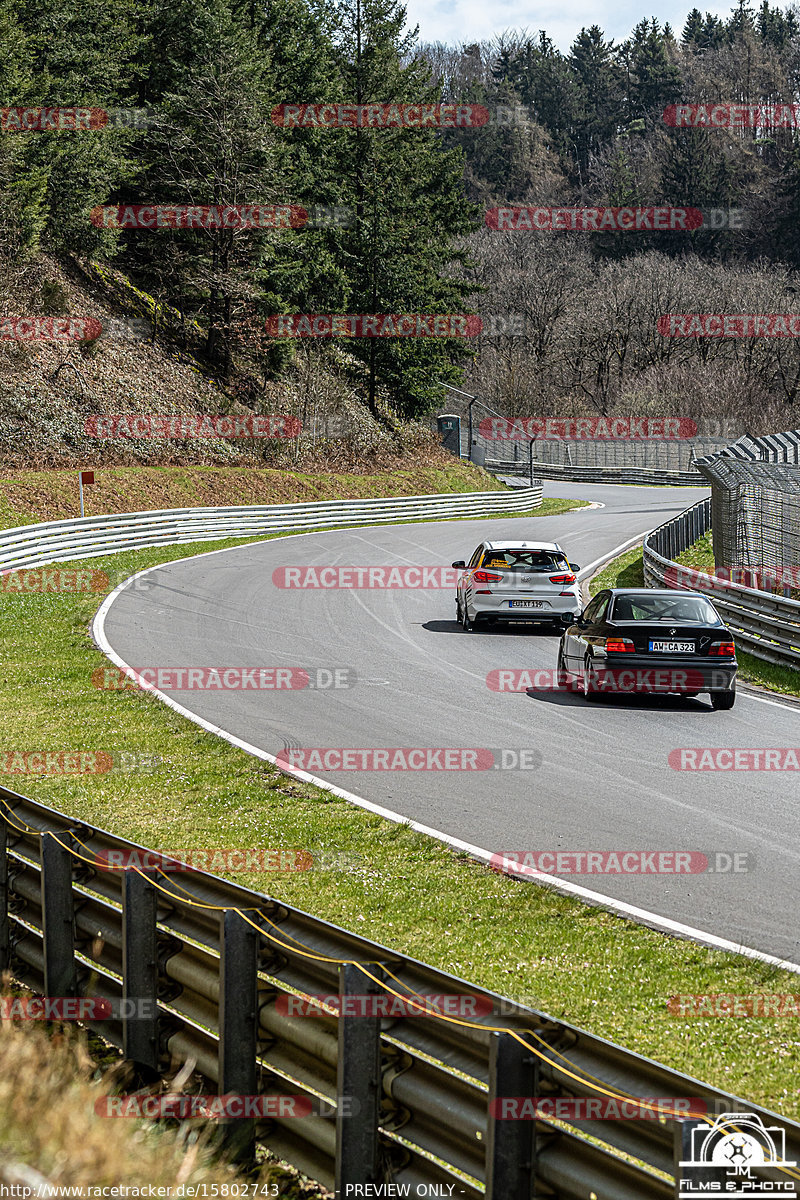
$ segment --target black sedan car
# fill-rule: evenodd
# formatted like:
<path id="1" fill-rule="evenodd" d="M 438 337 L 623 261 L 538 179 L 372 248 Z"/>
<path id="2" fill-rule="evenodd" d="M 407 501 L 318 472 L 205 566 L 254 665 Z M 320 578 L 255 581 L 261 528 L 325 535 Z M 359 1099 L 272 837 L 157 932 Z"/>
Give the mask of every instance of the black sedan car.
<path id="1" fill-rule="evenodd" d="M 600 591 L 562 635 L 558 657 L 558 685 L 581 691 L 590 700 L 605 694 L 653 692 L 676 693 L 691 697 L 708 691 L 714 709 L 730 709 L 734 706 L 737 666 L 733 636 L 706 596 L 701 593 L 663 589 L 612 589 Z"/>

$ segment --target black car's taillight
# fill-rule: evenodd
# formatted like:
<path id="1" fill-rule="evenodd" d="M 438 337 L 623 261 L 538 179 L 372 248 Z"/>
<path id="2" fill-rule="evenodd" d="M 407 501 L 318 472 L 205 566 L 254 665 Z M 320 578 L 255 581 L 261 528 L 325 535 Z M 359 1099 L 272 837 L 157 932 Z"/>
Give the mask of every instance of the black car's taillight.
<path id="1" fill-rule="evenodd" d="M 730 657 L 735 657 L 735 645 L 733 641 L 716 641 L 711 644 L 709 651 L 709 656 Z"/>
<path id="2" fill-rule="evenodd" d="M 606 652 L 616 653 L 631 652 L 635 652 L 635 647 L 632 640 L 625 638 L 608 638 L 605 645 Z"/>

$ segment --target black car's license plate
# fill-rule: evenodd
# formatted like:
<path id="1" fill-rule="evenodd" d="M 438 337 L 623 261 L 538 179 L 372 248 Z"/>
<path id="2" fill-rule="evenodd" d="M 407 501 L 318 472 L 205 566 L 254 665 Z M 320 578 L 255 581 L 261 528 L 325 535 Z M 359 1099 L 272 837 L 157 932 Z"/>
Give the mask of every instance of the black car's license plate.
<path id="1" fill-rule="evenodd" d="M 695 643 L 689 642 L 650 640 L 649 645 L 650 652 L 681 654 L 695 653 Z"/>

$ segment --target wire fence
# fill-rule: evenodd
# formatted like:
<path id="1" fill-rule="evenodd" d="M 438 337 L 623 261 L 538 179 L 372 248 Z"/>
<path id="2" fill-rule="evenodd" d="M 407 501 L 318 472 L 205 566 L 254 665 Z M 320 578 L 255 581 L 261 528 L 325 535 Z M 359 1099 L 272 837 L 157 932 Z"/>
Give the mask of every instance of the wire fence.
<path id="1" fill-rule="evenodd" d="M 524 419 L 520 419 L 509 429 L 509 418 L 478 397 L 450 388 L 447 414 L 460 420 L 460 440 L 448 437 L 445 442 L 454 452 L 458 440 L 461 456 L 498 473 L 528 475 L 532 477 L 584 481 L 666 483 L 703 486 L 704 480 L 694 463 L 696 459 L 714 455 L 730 444 L 730 436 L 705 435 L 690 437 L 552 438 L 530 437 Z M 431 423 L 436 427 L 438 417 Z"/>
<path id="2" fill-rule="evenodd" d="M 773 578 L 787 596 L 800 587 L 800 430 L 763 438 L 743 438 L 717 454 L 698 461 L 698 469 L 712 486 L 712 539 L 716 567 L 752 570 Z"/>
<path id="3" fill-rule="evenodd" d="M 707 593 L 742 647 L 755 656 L 771 663 L 800 668 L 800 601 L 775 595 L 758 587 L 763 577 L 761 572 L 742 570 L 738 579 L 732 578 L 730 572 L 715 570 L 714 574 L 678 564 L 674 559 L 690 547 L 712 527 L 712 500 L 707 497 L 649 533 L 643 542 L 643 564 L 645 584 L 650 587 L 674 587 Z"/>

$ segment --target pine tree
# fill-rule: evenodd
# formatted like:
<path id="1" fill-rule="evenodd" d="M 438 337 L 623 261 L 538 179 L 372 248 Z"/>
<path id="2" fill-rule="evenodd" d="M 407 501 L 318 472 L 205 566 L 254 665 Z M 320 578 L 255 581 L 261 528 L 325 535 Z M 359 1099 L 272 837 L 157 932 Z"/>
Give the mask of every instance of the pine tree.
<path id="1" fill-rule="evenodd" d="M 28 102 L 44 105 L 110 109 L 129 106 L 134 97 L 143 54 L 144 41 L 140 25 L 144 6 L 131 0 L 19 0 L 19 22 L 26 31 L 30 58 L 35 81 Z M 40 194 L 42 182 L 46 181 L 47 224 L 43 234 L 49 250 L 91 253 L 110 241 L 90 223 L 89 214 L 116 187 L 133 176 L 135 169 L 131 151 L 137 135 L 110 125 L 95 130 L 45 132 L 30 138 L 24 153 L 27 169 L 36 184 L 30 188 L 21 180 L 22 191 L 28 191 L 30 204 Z"/>
<path id="2" fill-rule="evenodd" d="M 729 40 L 734 41 L 738 35 L 755 33 L 756 25 L 754 11 L 744 0 L 737 0 L 736 6 L 733 10 L 727 23 L 726 30 Z"/>
<path id="3" fill-rule="evenodd" d="M 700 49 L 702 45 L 703 27 L 703 18 L 699 9 L 695 8 L 690 11 L 684 26 L 681 39 L 683 44 L 689 48 L 695 50 Z"/>
<path id="4" fill-rule="evenodd" d="M 199 8 L 188 0 L 169 1 L 154 12 L 153 43 L 158 49 L 148 83 L 151 97 L 159 101 L 160 119 L 147 144 L 152 163 L 143 182 L 149 202 L 219 207 L 286 204 L 289 200 L 278 180 L 287 178 L 288 148 L 279 144 L 276 130 L 268 119 L 273 100 L 269 60 L 259 47 L 255 33 L 231 11 L 226 0 L 213 0 Z M 182 306 L 200 317 L 206 332 L 206 354 L 227 379 L 232 369 L 238 328 L 266 296 L 273 306 L 284 301 L 285 273 L 280 258 L 298 235 L 289 229 L 207 228 L 200 230 L 164 230 L 128 234 L 128 260 L 150 280 L 159 280 L 164 294 L 182 297 Z M 181 30 L 169 52 L 169 30 Z"/>
<path id="5" fill-rule="evenodd" d="M 32 170 L 26 156 L 27 143 L 31 141 L 14 133 L 0 134 L 0 253 L 11 259 L 36 253 L 47 218 L 46 195 L 47 176 L 40 171 Z M 34 55 L 31 40 L 18 19 L 15 0 L 0 0 L 0 108 L 28 104 L 34 90 Z"/>
<path id="6" fill-rule="evenodd" d="M 670 60 L 667 42 L 655 19 L 651 22 L 644 21 L 637 25 L 630 40 L 624 45 L 630 62 L 630 70 L 628 94 L 628 109 L 630 118 L 635 119 L 660 112 L 667 105 L 676 101 L 681 95 L 681 74 L 676 64 Z"/>
<path id="7" fill-rule="evenodd" d="M 706 13 L 700 33 L 699 42 L 699 48 L 703 50 L 716 48 L 722 45 L 726 38 L 726 25 L 721 19 L 710 13 Z"/>
<path id="8" fill-rule="evenodd" d="M 527 41 L 517 59 L 517 74 L 515 86 L 523 104 L 532 108 L 537 119 L 547 131 L 551 148 L 559 155 L 567 172 L 574 174 L 577 167 L 576 141 L 581 109 L 581 97 L 578 79 L 568 62 L 544 31 L 540 31 L 538 43 Z"/>
<path id="9" fill-rule="evenodd" d="M 612 41 L 606 41 L 601 29 L 595 25 L 579 33 L 570 50 L 569 62 L 577 80 L 580 96 L 580 106 L 576 142 L 577 155 L 581 173 L 585 172 L 592 152 L 618 132 L 625 120 L 625 90 L 623 74 Z"/>
<path id="10" fill-rule="evenodd" d="M 434 129 L 358 127 L 327 132 L 346 202 L 355 210 L 354 226 L 342 232 L 338 249 L 349 283 L 349 311 L 368 313 L 446 313 L 463 311 L 470 288 L 464 278 L 465 254 L 455 243 L 475 226 L 477 213 L 463 195 L 463 156 L 460 149 L 444 149 L 439 134 Z M 405 32 L 405 8 L 396 0 L 342 0 L 330 11 L 339 86 L 344 99 L 354 104 L 379 103 L 433 104 L 441 98 L 425 63 L 411 55 L 416 32 Z M 441 394 L 436 379 L 454 380 L 460 377 L 453 364 L 470 352 L 462 341 L 417 338 L 369 339 L 348 342 L 349 350 L 367 367 L 367 400 L 374 411 L 380 393 L 408 415 L 420 411 Z"/>

